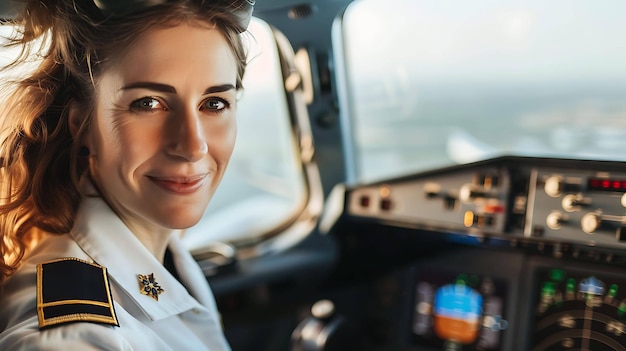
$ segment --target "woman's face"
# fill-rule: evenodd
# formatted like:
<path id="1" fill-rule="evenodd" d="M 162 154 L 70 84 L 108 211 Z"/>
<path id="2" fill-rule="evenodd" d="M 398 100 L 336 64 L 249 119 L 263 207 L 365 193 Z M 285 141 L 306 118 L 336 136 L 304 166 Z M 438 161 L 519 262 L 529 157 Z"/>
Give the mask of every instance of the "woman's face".
<path id="1" fill-rule="evenodd" d="M 143 34 L 101 77 L 96 86 L 97 99 L 94 117 L 85 136 L 85 143 L 90 151 L 90 172 L 102 195 L 129 226 L 150 229 L 175 229 L 186 228 L 198 222 L 223 175 L 234 146 L 236 133 L 236 88 L 237 66 L 234 56 L 226 40 L 218 30 L 185 24 L 174 27 L 154 29 Z"/>

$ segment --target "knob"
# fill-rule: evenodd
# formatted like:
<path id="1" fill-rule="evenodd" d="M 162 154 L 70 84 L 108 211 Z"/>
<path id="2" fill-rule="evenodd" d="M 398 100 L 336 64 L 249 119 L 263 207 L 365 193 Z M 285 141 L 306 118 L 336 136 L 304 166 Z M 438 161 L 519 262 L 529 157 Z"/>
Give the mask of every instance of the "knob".
<path id="1" fill-rule="evenodd" d="M 311 311 L 312 316 L 319 319 L 327 319 L 331 317 L 334 313 L 335 309 L 334 303 L 329 300 L 319 300 L 312 306 Z"/>
<path id="2" fill-rule="evenodd" d="M 564 177 L 557 175 L 546 178 L 544 186 L 544 190 L 549 196 L 553 197 L 557 197 L 561 195 L 565 192 L 573 192 L 581 190 L 581 183 L 580 179 L 575 178 L 571 178 L 565 179 Z"/>
<path id="3" fill-rule="evenodd" d="M 599 229 L 602 223 L 602 217 L 600 214 L 596 213 L 587 213 L 582 217 L 581 222 L 581 227 L 584 232 L 590 234 L 592 234 Z"/>
<path id="4" fill-rule="evenodd" d="M 306 318 L 296 327 L 291 336 L 290 351 L 335 351 L 344 350 L 361 349 L 357 335 L 348 323 L 348 321 L 341 316 L 336 314 L 335 307 L 332 301 L 328 300 L 320 300 L 313 304 L 310 317 Z"/>
<path id="5" fill-rule="evenodd" d="M 485 188 L 472 184 L 465 184 L 460 188 L 459 193 L 459 199 L 464 202 L 470 202 L 473 200 L 480 198 L 494 198 L 495 196 L 487 191 Z"/>
<path id="6" fill-rule="evenodd" d="M 440 196 L 441 194 L 441 187 L 438 183 L 429 182 L 424 185 L 424 191 L 426 195 L 427 198 L 435 198 Z"/>
<path id="7" fill-rule="evenodd" d="M 579 211 L 582 207 L 586 207 L 591 205 L 591 199 L 582 197 L 581 195 L 569 194 L 563 198 L 562 202 L 562 206 L 564 210 L 568 212 L 572 212 Z"/>
<path id="8" fill-rule="evenodd" d="M 547 216 L 546 221 L 546 225 L 551 229 L 556 230 L 560 228 L 562 224 L 567 222 L 569 218 L 565 215 L 563 213 L 556 211 L 554 211 Z"/>

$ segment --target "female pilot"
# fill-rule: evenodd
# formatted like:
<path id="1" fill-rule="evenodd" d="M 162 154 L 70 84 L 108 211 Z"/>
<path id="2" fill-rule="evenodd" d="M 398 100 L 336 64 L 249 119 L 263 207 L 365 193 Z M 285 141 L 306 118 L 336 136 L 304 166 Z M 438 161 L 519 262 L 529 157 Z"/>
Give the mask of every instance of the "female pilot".
<path id="1" fill-rule="evenodd" d="M 17 31 L 10 44 L 21 47 L 23 53 L 12 66 L 27 62 L 36 52 L 41 62 L 29 75 L 13 83 L 1 113 L 0 144 L 1 179 L 0 222 L 0 350 L 224 350 L 230 348 L 222 332 L 215 301 L 202 272 L 179 241 L 180 231 L 199 221 L 228 164 L 235 141 L 237 96 L 247 62 L 240 35 L 247 29 L 254 0 L 171 0 L 149 1 L 83 0 L 27 0 L 21 15 L 14 21 Z"/>

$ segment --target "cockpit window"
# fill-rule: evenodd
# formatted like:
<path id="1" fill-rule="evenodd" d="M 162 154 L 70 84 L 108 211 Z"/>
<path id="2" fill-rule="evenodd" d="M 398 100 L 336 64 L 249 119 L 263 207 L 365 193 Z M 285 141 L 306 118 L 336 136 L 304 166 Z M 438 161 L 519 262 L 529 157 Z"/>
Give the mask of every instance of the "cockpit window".
<path id="1" fill-rule="evenodd" d="M 584 159 L 626 160 L 626 47 L 622 36 L 626 33 L 626 22 L 622 19 L 626 3 L 618 1 L 602 2 L 583 0 L 530 1 L 490 0 L 463 2 L 448 0 L 388 0 L 383 6 L 376 0 L 354 1 L 334 27 L 334 47 L 339 77 L 341 111 L 348 128 L 349 175 L 351 181 L 365 181 L 505 155 L 539 156 Z"/>

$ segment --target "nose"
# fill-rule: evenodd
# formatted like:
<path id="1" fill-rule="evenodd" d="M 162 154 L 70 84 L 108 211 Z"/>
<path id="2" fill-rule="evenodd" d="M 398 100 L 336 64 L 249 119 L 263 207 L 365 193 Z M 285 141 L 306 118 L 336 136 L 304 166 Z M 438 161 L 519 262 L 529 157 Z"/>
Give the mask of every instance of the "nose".
<path id="1" fill-rule="evenodd" d="M 167 148 L 168 154 L 175 157 L 181 158 L 187 161 L 193 162 L 198 160 L 208 153 L 208 141 L 197 111 L 188 109 L 179 113 L 174 114 L 171 121 L 166 128 L 170 129 L 168 133 L 171 135 L 169 144 Z"/>

